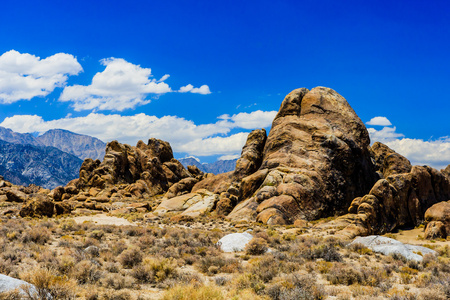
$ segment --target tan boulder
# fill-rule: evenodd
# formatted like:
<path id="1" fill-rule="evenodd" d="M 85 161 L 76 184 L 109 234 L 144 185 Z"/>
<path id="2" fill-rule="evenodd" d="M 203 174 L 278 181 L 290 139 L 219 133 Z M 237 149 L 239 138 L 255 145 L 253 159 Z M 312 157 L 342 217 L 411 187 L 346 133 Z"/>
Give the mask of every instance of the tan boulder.
<path id="1" fill-rule="evenodd" d="M 156 215 L 162 216 L 169 212 L 183 212 L 187 211 L 186 215 L 194 216 L 195 215 L 197 216 L 203 213 L 211 210 L 219 199 L 219 195 L 213 193 L 204 189 L 202 190 L 198 190 L 195 192 L 190 193 L 168 199 L 164 199 L 153 212 Z"/>
<path id="2" fill-rule="evenodd" d="M 425 215 L 425 220 L 428 224 L 426 228 L 431 231 L 432 226 L 433 227 L 443 227 L 446 229 L 441 232 L 445 232 L 446 234 L 450 234 L 450 199 L 449 201 L 445 201 L 435 204 L 426 210 Z M 437 226 L 437 222 L 441 222 L 442 226 Z M 429 224 L 434 223 L 431 225 Z"/>
<path id="3" fill-rule="evenodd" d="M 6 191 L 7 201 L 12 202 L 26 202 L 27 198 L 27 194 L 19 190 L 14 187 L 7 189 Z"/>
<path id="4" fill-rule="evenodd" d="M 22 207 L 19 213 L 21 217 L 38 217 L 43 216 L 52 217 L 55 212 L 55 205 L 51 198 L 45 195 L 41 194 L 33 194 L 30 198 Z"/>
<path id="5" fill-rule="evenodd" d="M 443 222 L 439 221 L 432 221 L 427 224 L 427 225 L 425 229 L 425 238 L 427 239 L 446 238 L 447 236 L 447 232 L 446 227 Z"/>

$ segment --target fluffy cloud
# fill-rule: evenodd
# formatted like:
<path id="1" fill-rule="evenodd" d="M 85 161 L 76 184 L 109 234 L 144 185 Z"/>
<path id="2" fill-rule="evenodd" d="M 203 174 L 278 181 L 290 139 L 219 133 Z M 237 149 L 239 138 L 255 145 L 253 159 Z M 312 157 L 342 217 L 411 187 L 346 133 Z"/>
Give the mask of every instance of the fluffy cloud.
<path id="1" fill-rule="evenodd" d="M 152 76 L 150 68 L 143 68 L 118 58 L 101 59 L 101 64 L 106 67 L 104 71 L 98 73 L 93 77 L 91 85 L 86 86 L 76 85 L 65 87 L 59 99 L 61 101 L 66 101 L 73 102 L 73 107 L 76 111 L 97 109 L 98 110 L 113 110 L 122 111 L 126 109 L 134 108 L 139 105 L 144 105 L 151 101 L 145 98 L 150 94 L 164 94 L 172 91 L 168 84 L 163 81 L 170 76 L 166 74 L 159 80 L 148 78 Z"/>
<path id="2" fill-rule="evenodd" d="M 3 53 L 0 57 L 0 103 L 7 104 L 13 103 L 22 100 L 29 100 L 34 97 L 39 96 L 45 96 L 52 92 L 57 87 L 61 87 L 65 85 L 69 75 L 78 75 L 83 69 L 74 56 L 63 53 L 58 53 L 44 59 L 27 53 L 20 53 L 14 50 Z"/>
<path id="3" fill-rule="evenodd" d="M 221 154 L 229 155 L 233 155 L 240 152 L 245 144 L 249 132 L 241 132 L 227 137 L 215 137 L 200 139 L 193 140 L 182 145 L 178 148 L 180 152 L 194 153 L 199 156 L 207 156 Z"/>
<path id="4" fill-rule="evenodd" d="M 419 139 L 414 139 L 406 138 L 397 140 L 393 140 L 386 143 L 388 146 L 409 159 L 413 165 L 429 165 L 439 170 L 444 168 L 450 164 L 450 138 L 446 137 L 436 140 L 426 141 Z"/>
<path id="5" fill-rule="evenodd" d="M 434 140 L 425 141 L 421 139 L 416 139 L 406 138 L 403 134 L 396 132 L 396 127 L 383 127 L 380 131 L 373 128 L 368 128 L 372 143 L 378 141 L 383 143 L 395 151 L 409 159 L 413 165 L 428 165 L 438 169 L 444 168 L 450 164 L 450 137 L 444 137 Z"/>
<path id="6" fill-rule="evenodd" d="M 204 156 L 211 155 L 236 155 L 241 152 L 242 147 L 245 143 L 248 132 L 240 132 L 227 137 L 232 129 L 252 129 L 270 126 L 271 122 L 264 116 L 273 114 L 273 112 L 256 111 L 244 114 L 251 120 L 255 120 L 251 123 L 245 122 L 240 119 L 241 114 L 235 115 L 226 120 L 220 119 L 215 123 L 197 125 L 193 122 L 176 116 L 166 116 L 159 118 L 155 116 L 150 116 L 142 113 L 130 116 L 122 116 L 118 114 L 107 115 L 98 113 L 91 113 L 84 117 L 69 117 L 45 122 L 41 116 L 33 115 L 16 115 L 5 119 L 0 125 L 18 132 L 37 132 L 41 133 L 54 128 L 60 128 L 83 134 L 94 136 L 104 141 L 118 140 L 121 142 L 133 145 L 140 139 L 145 140 L 151 137 L 159 138 L 170 142 L 175 152 L 184 152 L 190 155 Z M 253 128 L 249 124 L 255 124 Z"/>
<path id="7" fill-rule="evenodd" d="M 211 94 L 211 92 L 208 85 L 202 85 L 202 86 L 198 88 L 194 88 L 194 86 L 190 84 L 189 84 L 185 86 L 184 86 L 179 89 L 179 92 L 184 93 L 191 92 L 189 93 L 205 94 L 203 95 L 210 94 Z"/>
<path id="8" fill-rule="evenodd" d="M 378 126 L 391 126 L 392 124 L 387 118 L 382 116 L 378 116 L 371 119 L 370 121 L 366 122 L 367 125 Z"/>
<path id="9" fill-rule="evenodd" d="M 233 155 L 224 155 L 218 158 L 220 159 L 217 160 L 232 160 L 240 158 L 240 155 L 239 154 L 235 154 Z"/>
<path id="10" fill-rule="evenodd" d="M 400 138 L 403 138 L 404 136 L 403 134 L 399 133 L 396 132 L 396 127 L 384 127 L 380 130 L 377 130 L 373 128 L 368 128 L 369 133 L 372 141 L 378 141 L 384 143 Z"/>

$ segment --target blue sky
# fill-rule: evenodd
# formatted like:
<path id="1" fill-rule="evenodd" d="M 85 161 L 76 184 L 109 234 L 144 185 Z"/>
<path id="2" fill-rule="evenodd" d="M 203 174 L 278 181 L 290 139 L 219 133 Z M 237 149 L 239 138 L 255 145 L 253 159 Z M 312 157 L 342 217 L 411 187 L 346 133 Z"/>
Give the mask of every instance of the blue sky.
<path id="1" fill-rule="evenodd" d="M 95 136 L 107 142 L 113 139 L 133 144 L 139 139 L 146 140 L 153 136 L 170 141 L 178 157 L 193 155 L 205 161 L 238 155 L 247 134 L 253 128 L 269 128 L 274 115 L 285 95 L 295 88 L 322 86 L 331 87 L 347 99 L 364 123 L 368 122 L 372 139 L 385 142 L 417 164 L 429 164 L 439 168 L 450 163 L 450 124 L 448 120 L 450 94 L 446 91 L 450 81 L 450 4 L 445 1 L 369 1 L 76 1 L 5 1 L 1 3 L 0 19 L 0 125 L 21 132 L 40 132 L 57 127 Z"/>

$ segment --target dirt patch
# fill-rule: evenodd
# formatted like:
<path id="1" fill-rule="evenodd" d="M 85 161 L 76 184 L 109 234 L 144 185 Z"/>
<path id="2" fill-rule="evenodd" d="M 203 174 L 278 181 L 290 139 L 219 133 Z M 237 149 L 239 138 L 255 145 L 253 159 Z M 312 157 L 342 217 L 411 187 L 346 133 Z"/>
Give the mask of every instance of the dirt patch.
<path id="1" fill-rule="evenodd" d="M 84 222 L 92 222 L 99 225 L 107 225 L 128 226 L 136 226 L 138 225 L 134 223 L 122 218 L 117 217 L 109 216 L 106 214 L 96 214 L 98 215 L 82 216 L 74 217 L 73 219 L 76 223 L 81 224 Z"/>

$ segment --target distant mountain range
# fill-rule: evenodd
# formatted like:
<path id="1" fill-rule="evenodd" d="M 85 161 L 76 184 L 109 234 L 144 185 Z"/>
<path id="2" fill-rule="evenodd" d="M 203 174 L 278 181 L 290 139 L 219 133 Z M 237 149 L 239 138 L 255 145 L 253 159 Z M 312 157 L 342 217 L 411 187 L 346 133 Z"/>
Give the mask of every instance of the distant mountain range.
<path id="1" fill-rule="evenodd" d="M 10 143 L 0 140 L 0 174 L 7 180 L 15 184 L 28 185 L 32 183 L 43 187 L 51 189 L 61 185 L 65 185 L 71 180 L 79 177 L 79 169 L 83 161 L 79 158 L 75 156 L 62 151 L 54 147 L 42 146 L 36 146 L 29 144 L 18 144 Z"/>
<path id="2" fill-rule="evenodd" d="M 236 165 L 237 159 L 231 160 L 219 160 L 213 163 L 201 163 L 197 160 L 195 158 L 189 157 L 187 158 L 181 158 L 177 159 L 182 163 L 182 165 L 186 167 L 189 165 L 193 165 L 198 167 L 202 172 L 217 174 L 229 172 L 234 170 Z"/>
<path id="3" fill-rule="evenodd" d="M 96 138 L 71 132 L 63 129 L 53 129 L 48 131 L 41 135 L 36 137 L 29 133 L 17 133 L 8 128 L 0 127 L 0 140 L 2 140 L 10 143 L 26 145 L 27 144 L 35 146 L 50 146 L 78 157 L 83 160 L 86 158 L 98 159 L 102 160 L 104 156 L 105 152 L 106 143 Z"/>
<path id="4" fill-rule="evenodd" d="M 28 133 L 18 133 L 4 127 L 0 127 L 0 174 L 6 179 L 14 184 L 27 185 L 32 183 L 43 187 L 51 189 L 60 185 L 65 185 L 72 179 L 78 178 L 80 166 L 85 158 L 102 159 L 104 155 L 106 144 L 98 139 L 89 136 L 77 134 L 66 130 L 54 129 L 48 131 L 42 135 L 36 137 Z"/>

